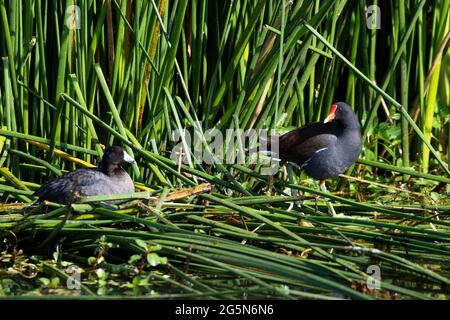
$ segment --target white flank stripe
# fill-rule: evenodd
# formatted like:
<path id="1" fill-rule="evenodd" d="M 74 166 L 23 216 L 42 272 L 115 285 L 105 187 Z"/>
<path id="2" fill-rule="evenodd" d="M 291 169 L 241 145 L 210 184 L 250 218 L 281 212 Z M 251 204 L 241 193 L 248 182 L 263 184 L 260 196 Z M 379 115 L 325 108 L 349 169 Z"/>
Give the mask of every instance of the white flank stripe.
<path id="1" fill-rule="evenodd" d="M 324 147 L 324 148 L 319 149 L 314 152 L 317 153 L 318 153 L 327 149 L 328 149 L 328 147 Z"/>
<path id="2" fill-rule="evenodd" d="M 309 164 L 309 160 L 310 161 L 312 157 L 309 158 L 303 163 L 301 167 L 302 169 Z M 327 147 L 326 147 L 316 150 L 314 154 L 318 153 L 327 149 L 329 148 Z"/>

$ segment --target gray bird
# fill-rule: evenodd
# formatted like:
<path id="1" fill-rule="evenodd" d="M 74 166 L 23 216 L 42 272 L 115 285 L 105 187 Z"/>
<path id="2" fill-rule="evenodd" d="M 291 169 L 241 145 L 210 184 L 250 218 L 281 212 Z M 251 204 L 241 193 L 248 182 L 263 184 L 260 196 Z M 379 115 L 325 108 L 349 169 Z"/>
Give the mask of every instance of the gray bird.
<path id="1" fill-rule="evenodd" d="M 134 184 L 131 178 L 128 174 L 121 166 L 125 163 L 135 163 L 135 160 L 122 148 L 118 146 L 113 146 L 106 149 L 99 168 L 95 168 L 79 169 L 57 178 L 42 186 L 32 195 L 38 196 L 40 200 L 46 200 L 57 203 L 68 204 L 78 202 L 80 198 L 84 196 L 107 195 L 134 192 Z"/>

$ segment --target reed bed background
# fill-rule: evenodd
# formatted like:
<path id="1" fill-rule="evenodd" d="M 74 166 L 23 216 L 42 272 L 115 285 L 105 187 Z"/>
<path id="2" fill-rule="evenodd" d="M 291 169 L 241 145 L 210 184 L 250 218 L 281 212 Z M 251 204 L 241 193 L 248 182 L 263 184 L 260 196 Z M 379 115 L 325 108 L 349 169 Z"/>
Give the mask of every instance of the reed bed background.
<path id="1" fill-rule="evenodd" d="M 450 1 L 273 1 L 269 0 L 201 1 L 109 1 L 0 1 L 0 151 L 0 233 L 4 240 L 0 247 L 0 297 L 107 297 L 240 299 L 251 298 L 308 299 L 448 299 L 450 283 L 450 208 L 449 197 L 450 125 Z M 284 168 L 272 177 L 260 175 L 258 166 L 243 163 L 225 164 L 204 144 L 205 153 L 213 160 L 211 164 L 199 163 L 185 150 L 185 162 L 172 160 L 173 130 L 196 130 L 203 139 L 207 129 L 275 129 L 280 132 L 323 119 L 334 101 L 348 101 L 361 120 L 365 147 L 358 163 L 338 179 L 327 181 L 330 192 L 319 192 L 316 183 L 294 169 L 295 183 L 287 178 Z M 104 145 L 122 144 L 137 161 L 130 171 L 136 183 L 136 194 L 84 198 L 82 203 L 67 206 L 49 203 L 45 206 L 34 203 L 33 190 L 54 177 L 81 166 L 94 166 L 102 155 Z M 73 282 L 68 269 L 75 264 L 81 273 L 81 282 L 74 291 L 66 285 Z M 327 202 L 332 201 L 339 216 L 327 216 Z M 102 205 L 100 201 L 124 199 L 123 205 Z M 236 140 L 232 148 L 244 151 L 243 141 Z M 379 268 L 381 278 L 371 272 Z M 381 9 L 374 14 L 372 4 Z M 184 147 L 190 142 L 180 138 Z"/>

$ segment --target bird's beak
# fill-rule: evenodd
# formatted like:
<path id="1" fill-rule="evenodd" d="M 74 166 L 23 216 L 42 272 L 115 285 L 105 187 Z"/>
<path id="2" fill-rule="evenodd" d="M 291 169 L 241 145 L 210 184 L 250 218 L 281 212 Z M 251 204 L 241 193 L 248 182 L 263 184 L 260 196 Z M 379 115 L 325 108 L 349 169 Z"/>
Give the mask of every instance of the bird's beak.
<path id="1" fill-rule="evenodd" d="M 336 104 L 333 104 L 331 107 L 330 113 L 328 115 L 325 119 L 324 122 L 325 123 L 332 121 L 335 117 L 335 113 L 337 106 Z"/>
<path id="2" fill-rule="evenodd" d="M 125 162 L 133 164 L 137 162 L 125 151 L 124 152 L 124 160 Z"/>

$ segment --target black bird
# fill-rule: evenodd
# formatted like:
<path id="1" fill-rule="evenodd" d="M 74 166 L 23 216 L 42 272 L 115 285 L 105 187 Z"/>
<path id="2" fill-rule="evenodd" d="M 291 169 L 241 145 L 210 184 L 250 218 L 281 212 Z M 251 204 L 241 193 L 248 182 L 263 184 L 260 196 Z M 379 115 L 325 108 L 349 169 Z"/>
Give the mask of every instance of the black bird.
<path id="1" fill-rule="evenodd" d="M 53 202 L 67 204 L 77 202 L 81 196 L 105 195 L 134 192 L 134 185 L 132 179 L 122 167 L 123 163 L 134 163 L 135 161 L 124 149 L 118 146 L 113 146 L 106 149 L 99 168 L 79 169 L 57 178 L 50 182 L 42 186 L 32 195 L 38 196 L 40 200 L 47 200 Z"/>
<path id="2" fill-rule="evenodd" d="M 276 155 L 282 160 L 295 163 L 311 177 L 322 181 L 329 178 L 335 177 L 342 173 L 356 161 L 361 153 L 362 141 L 360 130 L 360 124 L 357 117 L 349 105 L 343 102 L 339 102 L 332 105 L 329 114 L 323 122 L 310 123 L 287 133 L 279 137 L 279 151 Z"/>

